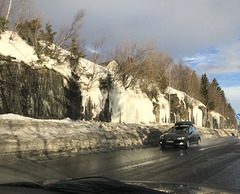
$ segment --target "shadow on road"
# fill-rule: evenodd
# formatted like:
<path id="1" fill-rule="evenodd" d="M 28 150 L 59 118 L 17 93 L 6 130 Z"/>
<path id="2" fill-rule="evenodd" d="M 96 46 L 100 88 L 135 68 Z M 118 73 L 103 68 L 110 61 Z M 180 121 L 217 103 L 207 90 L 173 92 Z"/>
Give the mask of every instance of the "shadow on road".
<path id="1" fill-rule="evenodd" d="M 148 134 L 147 138 L 143 140 L 143 144 L 146 146 L 159 146 L 159 140 L 160 136 L 164 133 L 158 130 L 160 129 L 151 128 L 150 130 L 149 128 L 150 133 Z"/>

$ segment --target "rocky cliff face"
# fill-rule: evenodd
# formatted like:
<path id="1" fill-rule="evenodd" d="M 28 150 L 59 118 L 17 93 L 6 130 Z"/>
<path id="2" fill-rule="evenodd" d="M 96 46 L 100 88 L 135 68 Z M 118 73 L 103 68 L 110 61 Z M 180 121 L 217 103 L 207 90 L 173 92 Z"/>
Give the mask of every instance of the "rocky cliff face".
<path id="1" fill-rule="evenodd" d="M 81 88 L 81 84 L 69 78 L 67 78 L 55 70 L 44 67 L 38 68 L 35 66 L 32 67 L 22 62 L 17 62 L 8 57 L 1 57 L 0 66 L 0 114 L 13 113 L 34 118 L 47 119 L 62 119 L 68 117 L 75 120 L 80 119 L 102 121 L 106 122 L 147 123 L 155 122 L 164 123 L 168 122 L 169 109 L 168 108 L 168 98 L 160 93 L 158 101 L 151 101 L 145 94 L 140 91 L 130 89 L 126 90 L 120 87 L 116 86 L 107 95 L 99 89 L 98 81 L 96 81 L 95 86 L 88 91 Z M 188 120 L 194 121 L 197 125 L 215 129 L 234 128 L 227 120 L 219 114 L 214 113 L 209 113 L 204 105 L 178 91 L 172 89 L 171 100 L 171 123 L 179 121 Z"/>
<path id="2" fill-rule="evenodd" d="M 48 119 L 53 119 L 51 118 L 59 119 L 69 117 L 73 119 L 79 118 L 81 113 L 81 97 L 79 88 L 76 88 L 73 81 L 67 79 L 56 71 L 46 68 L 33 68 L 23 63 L 19 63 L 9 60 L 2 60 L 0 67 L 0 114 L 13 113 L 26 116 L 35 118 Z"/>

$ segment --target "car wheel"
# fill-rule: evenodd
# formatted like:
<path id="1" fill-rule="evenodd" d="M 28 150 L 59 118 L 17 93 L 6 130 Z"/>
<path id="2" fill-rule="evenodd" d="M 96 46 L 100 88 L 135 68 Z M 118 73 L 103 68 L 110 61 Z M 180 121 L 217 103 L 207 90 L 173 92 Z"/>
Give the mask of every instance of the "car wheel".
<path id="1" fill-rule="evenodd" d="M 201 140 L 202 139 L 198 138 L 197 144 L 201 144 Z"/>
<path id="2" fill-rule="evenodd" d="M 185 148 L 188 149 L 190 147 L 190 143 L 189 138 L 186 143 Z"/>

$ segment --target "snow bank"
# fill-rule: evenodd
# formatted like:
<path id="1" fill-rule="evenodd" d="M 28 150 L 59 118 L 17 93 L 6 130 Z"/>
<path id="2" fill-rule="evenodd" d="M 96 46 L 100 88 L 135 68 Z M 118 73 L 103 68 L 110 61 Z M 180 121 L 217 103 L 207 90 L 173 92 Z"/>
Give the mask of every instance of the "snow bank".
<path id="1" fill-rule="evenodd" d="M 0 115 L 0 119 L 3 120 L 31 120 L 32 118 L 22 116 L 14 114 L 8 113 L 10 114 L 6 114 Z"/>
<path id="2" fill-rule="evenodd" d="M 0 157 L 7 156 L 13 156 L 21 158 L 36 159 L 40 160 L 41 159 L 64 156 L 73 156 L 78 154 L 82 154 L 94 152 L 109 151 L 113 150 L 149 146 L 158 146 L 159 136 L 171 126 L 155 124 L 150 125 L 140 124 L 101 123 L 97 122 L 77 121 L 71 121 L 70 119 L 58 120 L 47 120 L 33 119 L 11 114 L 1 115 L 0 122 L 0 140 L 1 144 L 0 149 Z M 203 138 L 211 138 L 228 137 L 233 135 L 237 136 L 237 130 L 211 130 L 204 128 L 198 128 Z"/>
<path id="3" fill-rule="evenodd" d="M 8 155 L 16 156 L 21 158 L 26 157 L 32 159 L 37 158 L 42 159 L 59 156 L 66 156 L 78 154 L 111 150 L 122 148 L 128 148 L 158 144 L 158 137 L 162 134 L 161 130 L 166 129 L 166 126 L 162 129 L 145 125 L 132 125 L 108 123 L 104 123 L 81 121 L 72 121 L 68 119 L 60 120 L 47 120 L 33 119 L 10 114 L 2 116 L 0 120 L 0 140 L 1 144 L 0 151 L 0 157 Z"/>

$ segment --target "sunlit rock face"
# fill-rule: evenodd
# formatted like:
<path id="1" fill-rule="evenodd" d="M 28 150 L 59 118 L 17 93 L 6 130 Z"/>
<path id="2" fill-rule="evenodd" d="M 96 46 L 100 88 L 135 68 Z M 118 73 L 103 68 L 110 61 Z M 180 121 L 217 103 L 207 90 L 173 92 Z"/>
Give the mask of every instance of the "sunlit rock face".
<path id="1" fill-rule="evenodd" d="M 79 88 L 74 94 L 74 85 L 63 76 L 59 73 L 53 70 L 46 68 L 33 68 L 23 63 L 18 63 L 11 61 L 2 61 L 0 67 L 0 114 L 13 113 L 34 118 L 49 119 L 55 118 L 56 119 L 60 119 L 68 117 L 75 119 L 80 118 L 81 108 L 81 97 Z"/>

